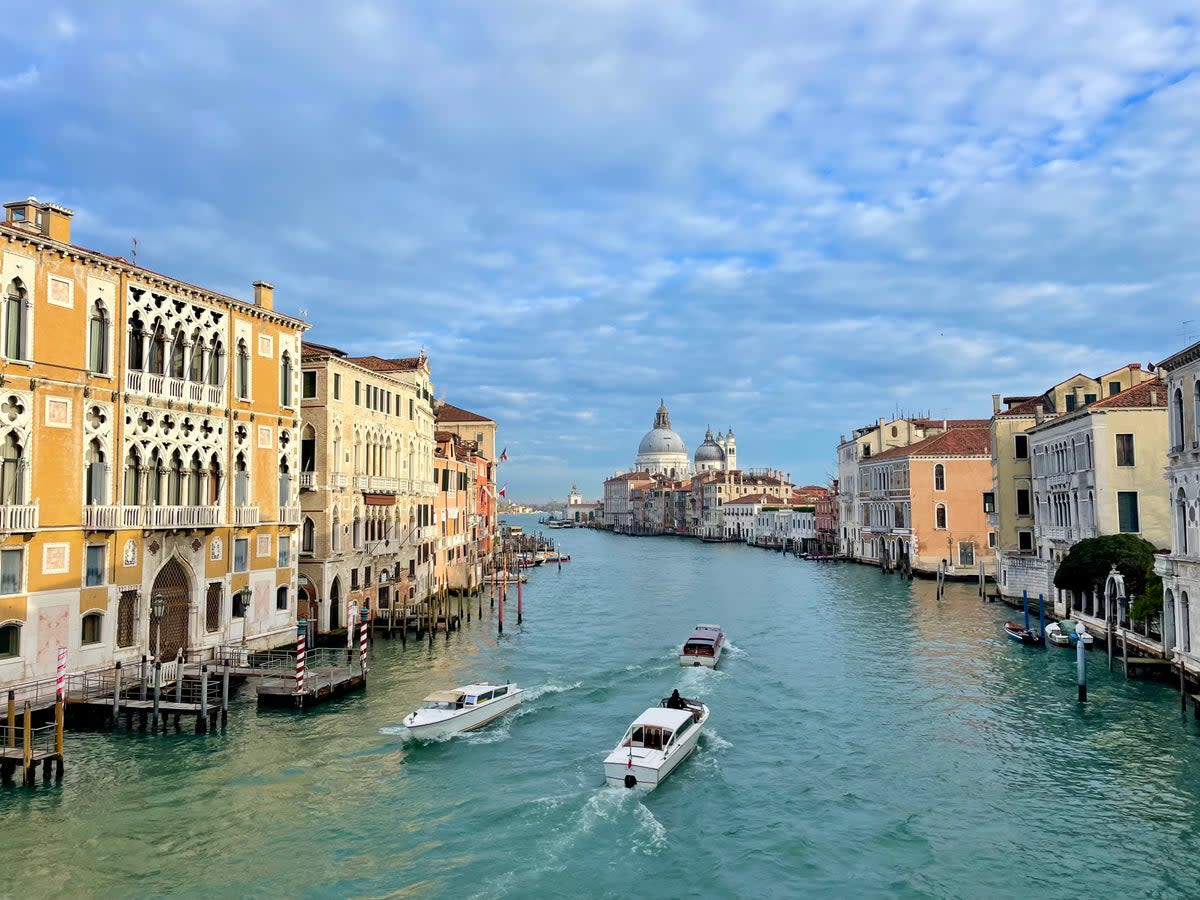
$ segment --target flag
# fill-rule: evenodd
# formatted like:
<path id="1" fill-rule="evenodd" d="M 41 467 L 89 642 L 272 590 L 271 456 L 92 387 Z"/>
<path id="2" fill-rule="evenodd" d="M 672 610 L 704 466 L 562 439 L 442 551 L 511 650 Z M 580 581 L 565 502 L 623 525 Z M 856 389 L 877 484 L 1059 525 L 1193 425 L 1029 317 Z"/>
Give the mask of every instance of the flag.
<path id="1" fill-rule="evenodd" d="M 507 458 L 506 446 L 502 451 L 499 457 L 499 461 L 502 462 L 507 461 L 508 457 Z"/>
<path id="2" fill-rule="evenodd" d="M 499 488 L 498 493 L 498 497 L 506 497 L 506 485 Z"/>

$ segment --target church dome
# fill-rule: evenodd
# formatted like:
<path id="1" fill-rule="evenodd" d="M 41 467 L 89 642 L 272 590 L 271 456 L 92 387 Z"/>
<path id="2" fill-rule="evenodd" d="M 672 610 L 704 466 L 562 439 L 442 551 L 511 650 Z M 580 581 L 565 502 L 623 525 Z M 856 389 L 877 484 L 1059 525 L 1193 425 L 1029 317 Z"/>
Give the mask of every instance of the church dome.
<path id="1" fill-rule="evenodd" d="M 670 416 L 665 404 L 660 402 L 653 427 L 643 438 L 639 446 L 635 465 L 638 470 L 677 477 L 686 473 L 689 467 L 688 450 L 683 440 L 671 427 Z"/>
<path id="2" fill-rule="evenodd" d="M 709 426 L 703 443 L 698 447 L 694 458 L 696 463 L 720 463 L 724 462 L 725 456 L 724 452 L 714 439 L 711 430 Z"/>
<path id="3" fill-rule="evenodd" d="M 675 432 L 669 429 L 655 428 L 646 434 L 639 445 L 638 454 L 669 453 L 682 453 L 686 455 L 687 451 L 682 438 Z"/>

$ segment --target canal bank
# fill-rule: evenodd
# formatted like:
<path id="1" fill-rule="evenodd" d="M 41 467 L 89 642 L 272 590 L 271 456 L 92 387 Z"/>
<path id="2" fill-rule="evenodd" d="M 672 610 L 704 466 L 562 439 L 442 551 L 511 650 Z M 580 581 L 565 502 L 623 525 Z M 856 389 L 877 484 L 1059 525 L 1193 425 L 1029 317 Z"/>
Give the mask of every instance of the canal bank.
<path id="1" fill-rule="evenodd" d="M 939 600 L 933 582 L 888 578 L 867 567 L 822 565 L 736 545 L 633 541 L 591 530 L 565 530 L 556 537 L 572 560 L 560 570 L 540 567 L 526 584 L 524 624 L 496 635 L 495 612 L 435 642 L 376 641 L 370 651 L 371 690 L 306 713 L 257 710 L 252 693 L 233 697 L 239 727 L 211 734 L 72 734 L 72 760 L 60 787 L 0 792 L 0 820 L 11 865 L 5 891 L 25 897 L 178 894 L 185 896 L 600 896 L 637 890 L 660 895 L 1054 897 L 1133 895 L 1190 896 L 1200 875 L 1194 824 L 1200 798 L 1200 730 L 1167 689 L 1092 668 L 1087 706 L 1076 703 L 1072 654 L 1013 646 L 999 631 L 1006 609 L 981 602 L 972 586 L 950 584 Z M 601 761 L 632 716 L 676 687 L 711 704 L 712 722 L 698 749 L 659 791 L 642 796 L 602 787 Z M 475 734 L 425 746 L 404 740 L 400 720 L 429 691 L 480 678 L 513 679 L 530 691 L 519 712 Z M 723 624 L 732 646 L 716 672 L 677 667 L 677 643 L 702 620 Z"/>

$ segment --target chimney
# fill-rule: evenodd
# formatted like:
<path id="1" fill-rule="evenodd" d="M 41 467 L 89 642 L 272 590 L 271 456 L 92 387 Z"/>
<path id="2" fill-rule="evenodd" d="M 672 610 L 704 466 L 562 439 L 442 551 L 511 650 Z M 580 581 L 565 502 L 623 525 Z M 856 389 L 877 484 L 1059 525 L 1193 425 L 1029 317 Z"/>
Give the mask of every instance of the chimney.
<path id="1" fill-rule="evenodd" d="M 993 409 L 993 414 L 995 415 L 1001 413 L 1001 395 L 997 393 L 992 395 Z"/>
<path id="2" fill-rule="evenodd" d="M 274 288 L 272 284 L 261 280 L 253 283 L 255 305 L 267 310 L 273 310 L 273 294 Z"/>
<path id="3" fill-rule="evenodd" d="M 1157 400 L 1158 396 L 1156 389 L 1150 389 L 1150 405 L 1155 408 L 1158 404 Z"/>
<path id="4" fill-rule="evenodd" d="M 1034 412 L 1035 422 L 1037 424 L 1041 424 L 1044 420 L 1044 411 L 1042 405 L 1038 404 L 1035 408 Z"/>
<path id="5" fill-rule="evenodd" d="M 4 204 L 6 212 L 5 220 L 8 224 L 21 226 L 61 243 L 70 243 L 70 222 L 73 215 L 73 210 L 56 204 L 40 202 L 32 196 L 22 200 Z"/>

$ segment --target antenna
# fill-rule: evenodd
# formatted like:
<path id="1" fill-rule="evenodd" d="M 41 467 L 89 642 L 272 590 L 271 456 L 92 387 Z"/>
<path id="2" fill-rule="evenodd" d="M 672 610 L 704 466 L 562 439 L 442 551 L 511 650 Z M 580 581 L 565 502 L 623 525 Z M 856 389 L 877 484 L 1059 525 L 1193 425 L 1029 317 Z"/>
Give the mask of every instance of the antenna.
<path id="1" fill-rule="evenodd" d="M 1184 345 L 1189 345 L 1196 341 L 1198 334 L 1197 321 L 1193 319 L 1183 320 L 1180 324 L 1180 332 Z"/>
<path id="2" fill-rule="evenodd" d="M 301 307 L 298 311 L 302 319 L 308 319 L 309 315 L 309 311 L 306 307 Z"/>
<path id="3" fill-rule="evenodd" d="M 132 261 L 136 262 L 138 245 L 138 240 L 135 236 L 131 240 Z"/>

